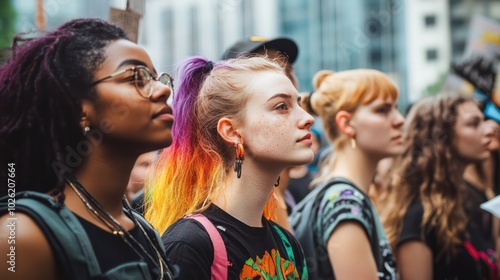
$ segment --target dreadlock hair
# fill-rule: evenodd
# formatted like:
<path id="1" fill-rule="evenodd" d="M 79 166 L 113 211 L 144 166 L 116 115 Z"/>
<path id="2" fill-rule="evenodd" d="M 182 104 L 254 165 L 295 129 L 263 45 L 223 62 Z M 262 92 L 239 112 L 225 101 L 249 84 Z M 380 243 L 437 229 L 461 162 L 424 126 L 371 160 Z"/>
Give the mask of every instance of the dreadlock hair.
<path id="1" fill-rule="evenodd" d="M 474 102 L 470 98 L 456 94 L 442 93 L 437 96 L 424 99 L 412 106 L 405 124 L 403 138 L 405 145 L 405 152 L 394 159 L 390 175 L 387 180 L 385 190 L 390 194 L 387 204 L 381 214 L 388 239 L 394 249 L 397 245 L 397 241 L 402 229 L 403 221 L 409 207 L 416 199 L 420 199 L 424 212 L 421 225 L 421 231 L 422 237 L 431 232 L 436 234 L 438 250 L 436 258 L 445 257 L 448 261 L 457 253 L 458 247 L 464 239 L 467 220 L 462 204 L 462 193 L 464 181 L 459 169 L 460 162 L 454 149 L 452 142 L 455 136 L 454 128 L 458 114 L 458 106 L 467 102 Z"/>
<path id="2" fill-rule="evenodd" d="M 234 146 L 225 142 L 217 131 L 217 123 L 224 116 L 241 122 L 245 114 L 245 104 L 252 92 L 250 87 L 244 78 L 258 71 L 274 71 L 285 73 L 278 63 L 262 57 L 255 56 L 228 60 L 213 63 L 213 69 L 206 66 L 212 64 L 202 57 L 193 57 L 185 61 L 181 66 L 179 71 L 180 83 L 173 105 L 173 109 L 175 121 L 172 129 L 173 141 L 171 146 L 163 150 L 153 167 L 152 175 L 146 185 L 145 199 L 146 205 L 145 217 L 161 234 L 175 221 L 187 214 L 204 210 L 210 205 L 210 201 L 222 192 L 222 183 L 232 168 L 236 156 Z M 269 219 L 273 219 L 276 202 L 272 194 L 264 210 L 264 216 Z"/>
<path id="3" fill-rule="evenodd" d="M 78 167 L 82 159 L 76 151 L 84 137 L 80 123 L 82 111 L 81 100 L 95 101 L 96 97 L 96 89 L 90 86 L 95 72 L 105 60 L 105 49 L 112 42 L 119 39 L 128 39 L 125 33 L 121 28 L 100 19 L 76 19 L 63 24 L 51 32 L 41 33 L 25 33 L 15 36 L 12 47 L 8 50 L 11 54 L 6 63 L 0 66 L 0 141 L 0 163 L 13 163 L 16 171 L 16 191 L 31 190 L 45 193 L 51 191 L 61 194 L 64 183 L 64 174 Z M 7 168 L 0 168 L 0 178 L 1 182 L 7 182 Z"/>

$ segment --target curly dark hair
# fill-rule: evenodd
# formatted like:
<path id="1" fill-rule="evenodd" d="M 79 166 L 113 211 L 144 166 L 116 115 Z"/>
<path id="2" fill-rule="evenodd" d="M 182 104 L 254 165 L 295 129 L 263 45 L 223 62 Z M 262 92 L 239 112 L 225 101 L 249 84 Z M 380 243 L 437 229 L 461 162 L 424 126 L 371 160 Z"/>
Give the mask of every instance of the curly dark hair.
<path id="1" fill-rule="evenodd" d="M 59 192 L 64 186 L 63 174 L 78 167 L 79 162 L 72 157 L 72 152 L 84 138 L 80 122 L 82 111 L 81 104 L 82 100 L 96 101 L 96 92 L 94 87 L 90 86 L 95 73 L 105 59 L 105 50 L 110 43 L 119 39 L 127 39 L 125 32 L 119 27 L 100 19 L 76 19 L 63 24 L 53 31 L 40 34 L 28 33 L 19 34 L 14 38 L 12 47 L 8 50 L 11 54 L 7 61 L 0 68 L 0 157 L 0 180 L 2 186 L 6 186 L 7 178 L 7 163 L 14 163 L 16 171 L 16 191 L 29 190 L 44 192 L 54 191 Z"/>
<path id="2" fill-rule="evenodd" d="M 382 216 L 387 236 L 392 246 L 396 248 L 398 237 L 401 232 L 404 218 L 411 203 L 416 199 L 420 199 L 424 210 L 421 227 L 423 236 L 435 229 L 438 247 L 437 258 L 445 257 L 448 261 L 457 253 L 458 247 L 463 241 L 466 236 L 465 232 L 467 220 L 462 204 L 463 198 L 464 180 L 459 168 L 460 161 L 452 143 L 455 136 L 454 127 L 459 113 L 458 108 L 461 104 L 474 101 L 469 97 L 450 93 L 443 93 L 434 97 L 429 97 L 416 103 L 411 109 L 407 118 L 404 131 L 405 152 L 394 159 L 392 169 L 392 176 L 387 178 L 385 191 L 389 192 L 390 197 Z"/>

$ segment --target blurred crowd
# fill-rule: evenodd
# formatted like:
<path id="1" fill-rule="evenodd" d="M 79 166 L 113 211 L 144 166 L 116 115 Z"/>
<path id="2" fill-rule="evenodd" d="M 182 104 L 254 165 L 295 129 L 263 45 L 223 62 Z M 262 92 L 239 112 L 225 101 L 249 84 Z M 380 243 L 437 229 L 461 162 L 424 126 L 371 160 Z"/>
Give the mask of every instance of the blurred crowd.
<path id="1" fill-rule="evenodd" d="M 75 19 L 38 36 L 16 35 L 8 60 L 0 66 L 0 147 L 2 164 L 10 166 L 0 171 L 1 183 L 10 182 L 0 201 L 0 235 L 2 268 L 1 279 L 419 279 L 500 279 L 500 220 L 480 206 L 500 194 L 500 120 L 495 116 L 500 110 L 493 100 L 500 88 L 477 87 L 473 96 L 452 89 L 415 101 L 406 111 L 398 107 L 399 90 L 387 75 L 375 69 L 321 70 L 314 75 L 312 92 L 300 92 L 293 65 L 298 56 L 300 43 L 285 37 L 271 39 L 255 36 L 236 41 L 216 62 L 202 57 L 185 58 L 175 75 L 158 72 L 145 49 L 130 41 L 122 28 L 99 19 Z M 458 73 L 467 81 L 468 73 Z"/>

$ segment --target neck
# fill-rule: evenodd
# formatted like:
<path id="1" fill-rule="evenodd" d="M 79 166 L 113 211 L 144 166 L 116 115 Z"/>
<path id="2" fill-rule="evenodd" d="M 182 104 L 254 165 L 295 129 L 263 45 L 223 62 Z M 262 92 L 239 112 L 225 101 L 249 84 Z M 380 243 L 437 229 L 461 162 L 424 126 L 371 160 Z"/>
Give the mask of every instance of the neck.
<path id="1" fill-rule="evenodd" d="M 329 177 L 345 177 L 351 181 L 367 195 L 375 173 L 379 159 L 362 152 L 360 149 L 353 149 L 349 147 L 343 150 L 335 151 L 336 161 L 335 165 L 329 175 Z"/>
<path id="2" fill-rule="evenodd" d="M 265 170 L 252 163 L 249 159 L 243 163 L 241 178 L 237 178 L 235 172 L 231 171 L 226 175 L 226 179 L 223 184 L 223 193 L 212 202 L 237 219 L 250 226 L 255 227 L 262 227 L 262 217 L 265 206 L 274 190 L 274 185 L 279 175 L 280 170 Z"/>
<path id="3" fill-rule="evenodd" d="M 294 178 L 294 179 L 303 177 L 307 174 L 308 170 L 308 169 L 307 165 L 298 165 L 300 166 L 295 166 L 291 168 L 290 167 L 289 174 L 290 178 Z"/>
<path id="4" fill-rule="evenodd" d="M 113 154 L 105 153 L 96 146 L 93 151 L 73 173 L 76 178 L 87 191 L 109 214 L 118 219 L 123 219 L 122 201 L 136 157 L 117 153 Z M 76 194 L 70 187 L 66 187 L 65 191 L 66 199 L 66 205 L 74 212 L 83 217 L 90 216 L 84 204 Z"/>

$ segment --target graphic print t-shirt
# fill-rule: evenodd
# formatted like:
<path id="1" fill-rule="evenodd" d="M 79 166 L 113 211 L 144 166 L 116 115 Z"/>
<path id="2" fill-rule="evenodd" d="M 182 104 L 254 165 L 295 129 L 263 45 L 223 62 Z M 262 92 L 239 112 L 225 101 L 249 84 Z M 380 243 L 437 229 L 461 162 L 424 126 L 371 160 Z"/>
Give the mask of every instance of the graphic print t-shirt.
<path id="1" fill-rule="evenodd" d="M 488 247 L 483 235 L 474 227 L 469 223 L 467 230 L 470 240 L 463 243 L 455 257 L 448 263 L 444 257 L 437 259 L 438 251 L 436 231 L 433 228 L 429 233 L 422 236 L 421 226 L 424 210 L 421 201 L 418 199 L 410 205 L 404 218 L 402 230 L 398 240 L 397 247 L 405 242 L 419 240 L 425 243 L 431 250 L 434 258 L 433 269 L 433 279 L 473 280 L 486 279 L 496 279 L 497 269 L 495 263 L 493 249 Z"/>
<path id="2" fill-rule="evenodd" d="M 355 187 L 344 183 L 333 184 L 325 193 L 318 210 L 318 223 L 316 229 L 320 233 L 322 245 L 325 248 L 330 237 L 334 230 L 341 222 L 348 221 L 358 222 L 365 230 L 369 239 L 375 259 L 377 263 L 379 279 L 390 280 L 398 279 L 395 260 L 387 238 L 384 231 L 377 212 L 370 200 L 362 191 Z M 333 274 L 330 279 L 335 279 Z M 377 248 L 375 252 L 372 248 Z M 374 255 L 377 254 L 378 258 Z"/>
<path id="3" fill-rule="evenodd" d="M 291 244 L 295 259 L 295 264 L 291 259 L 280 237 L 273 227 L 274 223 L 263 218 L 263 228 L 251 227 L 236 219 L 213 204 L 212 206 L 203 213 L 216 227 L 221 235 L 227 250 L 228 258 L 228 279 L 307 279 L 303 272 L 304 266 L 304 256 L 297 240 L 284 229 L 280 228 Z M 213 260 L 214 250 L 210 237 L 201 224 L 193 219 L 180 219 L 168 228 L 162 237 L 168 258 L 172 265 L 176 265 L 179 270 L 179 279 L 195 279 L 200 280 L 211 279 L 211 265 Z"/>

